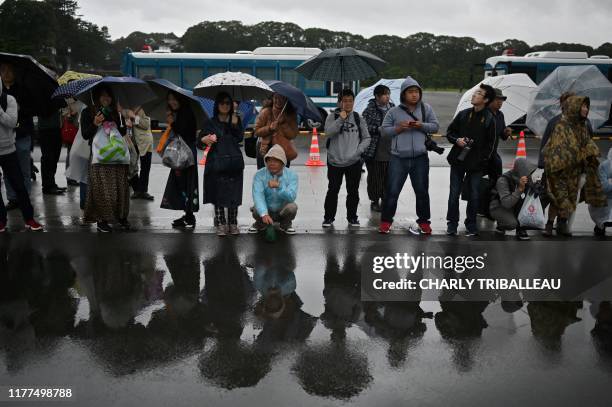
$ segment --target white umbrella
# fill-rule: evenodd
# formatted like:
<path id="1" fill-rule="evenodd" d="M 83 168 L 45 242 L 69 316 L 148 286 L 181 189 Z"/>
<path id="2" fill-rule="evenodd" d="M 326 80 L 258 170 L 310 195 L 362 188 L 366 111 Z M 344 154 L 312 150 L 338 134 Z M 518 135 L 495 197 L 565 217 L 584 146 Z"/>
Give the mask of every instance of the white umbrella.
<path id="1" fill-rule="evenodd" d="M 356 96 L 354 106 L 354 110 L 361 114 L 367 107 L 368 103 L 370 99 L 374 98 L 374 88 L 378 85 L 384 85 L 389 88 L 391 93 L 390 97 L 390 101 L 394 103 L 396 106 L 400 104 L 400 95 L 401 85 L 406 78 L 401 78 L 399 79 L 381 79 L 373 85 L 360 91 Z"/>
<path id="2" fill-rule="evenodd" d="M 558 101 L 563 92 L 573 92 L 580 96 L 586 96 L 590 98 L 590 109 L 588 117 L 592 124 L 594 129 L 601 127 L 608 119 L 610 114 L 610 106 L 612 102 L 612 85 L 596 66 L 589 65 L 581 66 L 561 66 L 555 69 L 538 87 L 537 91 L 534 95 L 532 104 L 528 111 L 526 124 L 533 132 L 541 136 L 550 120 L 562 112 Z"/>
<path id="3" fill-rule="evenodd" d="M 533 98 L 533 95 L 537 89 L 537 85 L 525 74 L 510 74 L 491 77 L 487 78 L 469 90 L 464 93 L 457 107 L 455 114 L 465 109 L 472 107 L 471 98 L 474 92 L 479 88 L 482 83 L 500 89 L 507 98 L 501 109 L 505 118 L 506 126 L 511 124 L 526 114 Z"/>
<path id="4" fill-rule="evenodd" d="M 193 94 L 197 96 L 214 99 L 219 92 L 227 92 L 234 100 L 241 101 L 245 101 L 257 99 L 264 99 L 275 92 L 261 80 L 251 75 L 240 72 L 228 72 L 230 71 L 209 76 L 194 87 Z"/>

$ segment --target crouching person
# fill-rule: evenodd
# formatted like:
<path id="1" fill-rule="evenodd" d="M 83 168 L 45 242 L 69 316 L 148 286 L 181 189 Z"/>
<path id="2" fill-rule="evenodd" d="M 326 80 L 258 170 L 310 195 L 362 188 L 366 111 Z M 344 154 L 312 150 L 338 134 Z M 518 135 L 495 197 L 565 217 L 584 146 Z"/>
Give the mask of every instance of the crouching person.
<path id="1" fill-rule="evenodd" d="M 503 233 L 508 230 L 516 230 L 516 237 L 520 240 L 529 240 L 529 236 L 526 231 L 520 227 L 517 218 L 528 190 L 533 183 L 531 176 L 537 167 L 535 164 L 531 164 L 524 158 L 515 159 L 514 168 L 499 177 L 492 193 L 493 197 L 489 207 L 491 216 L 496 220 L 498 232 Z"/>
<path id="2" fill-rule="evenodd" d="M 290 169 L 285 167 L 287 162 L 285 153 L 281 145 L 274 145 L 264 157 L 265 167 L 257 171 L 253 179 L 252 191 L 254 206 L 250 209 L 255 220 L 248 233 L 257 233 L 275 222 L 279 222 L 281 230 L 288 234 L 296 234 L 292 224 L 297 212 L 297 207 L 295 203 L 298 187 L 298 176 Z"/>

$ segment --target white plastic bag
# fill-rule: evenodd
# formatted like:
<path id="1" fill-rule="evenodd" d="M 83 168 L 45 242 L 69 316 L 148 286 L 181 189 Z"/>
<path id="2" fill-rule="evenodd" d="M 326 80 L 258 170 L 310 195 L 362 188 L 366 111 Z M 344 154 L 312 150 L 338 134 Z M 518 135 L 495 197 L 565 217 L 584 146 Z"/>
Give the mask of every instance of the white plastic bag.
<path id="1" fill-rule="evenodd" d="M 106 122 L 101 126 L 100 126 L 93 140 L 92 147 L 92 153 L 93 155 L 92 164 L 130 164 L 130 155 L 127 143 L 116 127 L 115 123 Z"/>
<path id="2" fill-rule="evenodd" d="M 535 229 L 544 229 L 546 221 L 542 205 L 539 196 L 532 193 L 529 193 L 525 199 L 518 215 L 518 221 L 520 226 L 524 228 Z"/>

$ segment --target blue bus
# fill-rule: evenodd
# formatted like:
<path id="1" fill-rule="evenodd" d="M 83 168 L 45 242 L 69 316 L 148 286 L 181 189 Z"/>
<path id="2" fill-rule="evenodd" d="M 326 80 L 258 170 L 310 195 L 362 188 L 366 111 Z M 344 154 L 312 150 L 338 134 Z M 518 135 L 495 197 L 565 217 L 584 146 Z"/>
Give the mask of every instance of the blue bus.
<path id="1" fill-rule="evenodd" d="M 487 58 L 484 67 L 484 77 L 518 73 L 527 74 L 537 85 L 541 82 L 559 66 L 582 65 L 594 65 L 612 82 L 612 60 L 609 56 L 601 55 L 590 56 L 585 52 L 541 51 L 528 53 L 524 56 L 516 56 L 511 52 L 504 51 L 504 55 Z"/>
<path id="2" fill-rule="evenodd" d="M 239 51 L 235 53 L 182 53 L 160 52 L 133 52 L 129 50 L 123 54 L 121 70 L 124 75 L 142 78 L 148 76 L 166 79 L 186 89 L 191 89 L 208 76 L 227 71 L 242 72 L 250 74 L 263 80 L 280 80 L 288 83 L 302 90 L 321 109 L 324 116 L 336 107 L 337 95 L 341 88 L 341 83 L 306 79 L 294 69 L 307 59 L 322 52 L 317 48 L 283 47 L 261 47 L 251 51 Z M 360 83 L 356 82 L 352 85 L 356 94 Z"/>

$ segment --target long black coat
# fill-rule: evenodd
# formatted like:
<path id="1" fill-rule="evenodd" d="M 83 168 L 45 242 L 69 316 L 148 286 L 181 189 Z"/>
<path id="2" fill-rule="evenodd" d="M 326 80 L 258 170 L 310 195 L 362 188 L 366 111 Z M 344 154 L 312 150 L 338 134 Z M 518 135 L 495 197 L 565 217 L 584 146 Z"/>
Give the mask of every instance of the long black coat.
<path id="1" fill-rule="evenodd" d="M 240 123 L 234 126 L 229 123 L 219 121 L 217 117 L 214 117 L 207 121 L 201 134 L 204 135 L 213 134 L 217 134 L 217 143 L 213 144 L 207 156 L 204 174 L 204 182 L 203 203 L 210 203 L 216 206 L 225 207 L 239 207 L 242 203 L 244 162 L 239 143 L 243 140 L 244 132 Z M 229 171 L 218 171 L 220 157 L 227 161 L 227 157 L 232 157 L 232 161 L 237 165 L 236 169 Z M 205 145 L 199 145 L 200 148 L 205 148 Z"/>
<path id="2" fill-rule="evenodd" d="M 179 110 L 176 114 L 175 120 L 172 126 L 174 134 L 184 140 L 193 151 L 195 165 L 185 169 L 179 170 L 170 170 L 165 190 L 161 204 L 161 208 L 176 210 L 182 210 L 188 212 L 197 212 L 199 209 L 199 196 L 197 163 L 196 142 L 197 123 L 195 116 L 190 108 L 186 107 Z"/>

